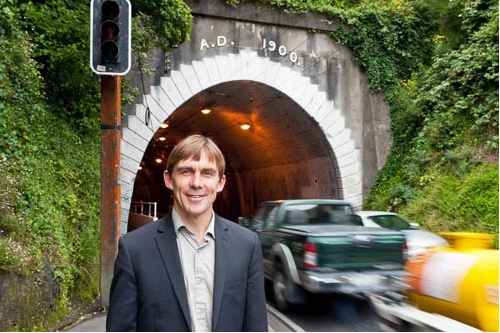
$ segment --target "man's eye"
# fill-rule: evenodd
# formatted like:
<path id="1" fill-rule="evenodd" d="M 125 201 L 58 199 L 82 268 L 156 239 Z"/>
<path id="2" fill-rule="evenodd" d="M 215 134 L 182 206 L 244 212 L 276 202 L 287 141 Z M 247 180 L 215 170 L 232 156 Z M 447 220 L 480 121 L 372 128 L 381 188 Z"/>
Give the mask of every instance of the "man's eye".
<path id="1" fill-rule="evenodd" d="M 190 170 L 181 170 L 181 174 L 184 175 L 189 175 L 191 173 Z"/>

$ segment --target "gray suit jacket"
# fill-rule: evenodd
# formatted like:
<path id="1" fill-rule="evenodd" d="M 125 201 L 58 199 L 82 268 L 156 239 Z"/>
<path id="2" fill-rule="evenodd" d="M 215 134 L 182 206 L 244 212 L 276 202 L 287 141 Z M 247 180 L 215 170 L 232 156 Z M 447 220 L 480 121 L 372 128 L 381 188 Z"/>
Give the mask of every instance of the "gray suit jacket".
<path id="1" fill-rule="evenodd" d="M 108 311 L 106 327 L 107 331 L 190 331 L 191 322 L 186 291 L 171 212 L 161 219 L 125 235 L 119 240 L 119 251 L 115 264 L 114 275 L 110 292 L 110 303 Z M 257 235 L 251 231 L 216 215 L 215 220 L 215 269 L 212 326 L 212 331 L 267 331 L 267 319 L 261 247 Z"/>

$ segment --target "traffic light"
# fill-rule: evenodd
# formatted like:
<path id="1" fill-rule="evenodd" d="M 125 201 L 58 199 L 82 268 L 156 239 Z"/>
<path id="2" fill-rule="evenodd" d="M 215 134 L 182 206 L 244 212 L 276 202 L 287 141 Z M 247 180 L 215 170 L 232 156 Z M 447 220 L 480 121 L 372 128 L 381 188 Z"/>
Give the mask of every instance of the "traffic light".
<path id="1" fill-rule="evenodd" d="M 93 71 L 98 74 L 105 75 L 125 75 L 129 70 L 131 66 L 131 5 L 129 0 L 91 0 L 91 34 L 90 41 L 91 45 L 90 56 L 90 64 Z"/>

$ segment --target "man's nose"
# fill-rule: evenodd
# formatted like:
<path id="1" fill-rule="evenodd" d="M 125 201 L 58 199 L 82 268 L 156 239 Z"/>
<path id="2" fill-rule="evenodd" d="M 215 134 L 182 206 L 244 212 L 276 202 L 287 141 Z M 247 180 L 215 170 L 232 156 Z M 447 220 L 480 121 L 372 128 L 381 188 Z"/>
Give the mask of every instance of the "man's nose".
<path id="1" fill-rule="evenodd" d="M 200 172 L 194 172 L 191 178 L 191 181 L 190 186 L 194 188 L 199 188 L 201 185 L 201 177 Z"/>

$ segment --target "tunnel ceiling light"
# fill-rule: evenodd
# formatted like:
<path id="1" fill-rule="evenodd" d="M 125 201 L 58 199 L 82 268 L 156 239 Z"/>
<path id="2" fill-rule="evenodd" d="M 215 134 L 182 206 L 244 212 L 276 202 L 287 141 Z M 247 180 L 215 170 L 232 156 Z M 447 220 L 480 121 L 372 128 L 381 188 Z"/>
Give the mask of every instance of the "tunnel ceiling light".
<path id="1" fill-rule="evenodd" d="M 251 125 L 247 123 L 242 123 L 244 124 L 240 124 L 240 127 L 241 129 L 246 131 L 246 130 L 250 129 Z"/>
<path id="2" fill-rule="evenodd" d="M 157 139 L 160 141 L 165 141 L 166 139 L 166 137 L 162 136 Z"/>
<path id="3" fill-rule="evenodd" d="M 201 113 L 205 115 L 207 115 L 211 113 L 211 109 L 209 108 L 205 108 L 201 110 Z"/>
<path id="4" fill-rule="evenodd" d="M 159 164 L 163 162 L 162 158 L 156 158 L 155 161 L 158 165 Z"/>
<path id="5" fill-rule="evenodd" d="M 164 129 L 169 127 L 169 124 L 167 123 L 161 123 L 160 126 L 160 128 Z"/>
<path id="6" fill-rule="evenodd" d="M 142 170 L 143 168 L 140 164 L 138 167 L 138 170 Z"/>

